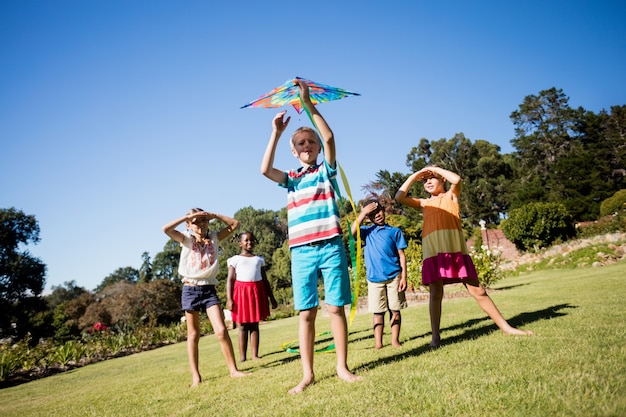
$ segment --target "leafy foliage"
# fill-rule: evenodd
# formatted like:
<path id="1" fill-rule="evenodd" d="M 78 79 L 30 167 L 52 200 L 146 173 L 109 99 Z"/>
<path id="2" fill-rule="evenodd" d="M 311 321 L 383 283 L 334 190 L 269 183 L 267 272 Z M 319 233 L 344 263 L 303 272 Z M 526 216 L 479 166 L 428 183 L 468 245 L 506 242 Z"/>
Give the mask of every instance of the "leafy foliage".
<path id="1" fill-rule="evenodd" d="M 20 250 L 21 245 L 35 244 L 39 242 L 39 226 L 36 220 L 35 216 L 26 214 L 14 208 L 0 209 L 0 312 L 0 337 L 13 337 L 21 338 L 25 336 L 29 329 L 38 326 L 30 320 L 36 313 L 42 310 L 38 297 L 43 291 L 45 280 L 46 266 L 37 258 L 33 256 L 26 250 Z"/>
<path id="2" fill-rule="evenodd" d="M 483 287 L 487 288 L 504 278 L 504 273 L 500 267 L 502 260 L 502 254 L 497 250 L 491 250 L 486 247 L 481 246 L 481 247 L 474 248 L 469 252 L 472 259 L 478 275 L 479 281 Z"/>
<path id="3" fill-rule="evenodd" d="M 615 193 L 612 197 L 608 198 L 601 203 L 600 214 L 602 217 L 616 213 L 626 210 L 626 188 Z"/>
<path id="4" fill-rule="evenodd" d="M 421 274 L 422 270 L 422 248 L 420 243 L 414 239 L 407 240 L 407 248 L 405 249 L 405 253 L 407 264 L 407 286 L 409 291 L 414 291 L 419 289 L 422 284 L 421 280 L 422 276 Z"/>
<path id="5" fill-rule="evenodd" d="M 502 229 L 506 237 L 519 249 L 524 251 L 529 250 L 536 250 L 543 247 L 546 247 L 555 242 L 566 240 L 576 235 L 572 218 L 562 204 L 554 203 L 540 203 L 530 203 L 518 209 L 511 210 L 508 220 L 503 224 Z"/>
<path id="6" fill-rule="evenodd" d="M 104 278 L 102 282 L 95 290 L 96 294 L 100 292 L 106 287 L 119 282 L 136 283 L 139 279 L 139 271 L 132 267 L 128 266 L 128 267 L 119 268 L 111 274 Z"/>

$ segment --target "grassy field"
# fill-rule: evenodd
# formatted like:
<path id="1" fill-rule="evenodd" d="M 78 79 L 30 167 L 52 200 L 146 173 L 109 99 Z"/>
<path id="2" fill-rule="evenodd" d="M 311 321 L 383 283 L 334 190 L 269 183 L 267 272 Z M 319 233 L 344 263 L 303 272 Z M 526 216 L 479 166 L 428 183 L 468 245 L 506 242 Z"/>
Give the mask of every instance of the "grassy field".
<path id="1" fill-rule="evenodd" d="M 369 314 L 358 314 L 350 329 L 349 364 L 365 380 L 349 385 L 334 376 L 335 353 L 320 353 L 315 356 L 316 383 L 300 395 L 291 396 L 286 393 L 302 377 L 299 356 L 284 351 L 280 345 L 297 337 L 297 317 L 268 323 L 261 327 L 261 360 L 240 364 L 242 369 L 252 372 L 251 376 L 241 379 L 230 379 L 214 336 L 203 336 L 200 345 L 201 370 L 205 382 L 197 388 L 189 388 L 190 379 L 184 343 L 98 363 L 0 391 L 0 416 L 321 416 L 619 416 L 626 414 L 626 262 L 605 267 L 534 272 L 501 281 L 490 295 L 512 324 L 536 332 L 532 337 L 505 336 L 487 319 L 471 298 L 444 300 L 442 322 L 442 348 L 432 351 L 427 348 L 430 338 L 427 304 L 416 305 L 403 311 L 402 348 L 385 347 L 377 352 L 374 348 Z M 317 320 L 319 333 L 329 330 L 329 320 L 320 315 Z M 329 336 L 320 336 L 320 347 L 329 342 Z M 389 343 L 389 334 L 386 328 L 385 343 Z"/>

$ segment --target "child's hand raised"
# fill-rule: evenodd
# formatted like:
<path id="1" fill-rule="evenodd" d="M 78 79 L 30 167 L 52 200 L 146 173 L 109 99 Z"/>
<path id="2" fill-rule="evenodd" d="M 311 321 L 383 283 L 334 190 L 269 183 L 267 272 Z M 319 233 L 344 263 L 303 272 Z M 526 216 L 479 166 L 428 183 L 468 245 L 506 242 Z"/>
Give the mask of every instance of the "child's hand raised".
<path id="1" fill-rule="evenodd" d="M 305 81 L 302 79 L 297 79 L 296 82 L 300 90 L 300 96 L 302 100 L 306 102 L 310 101 L 310 95 L 309 88 Z"/>
<path id="2" fill-rule="evenodd" d="M 287 111 L 280 111 L 274 118 L 272 122 L 273 127 L 277 132 L 281 133 L 284 131 L 288 124 L 290 120 L 290 115 L 286 118 L 283 117 L 286 115 Z"/>

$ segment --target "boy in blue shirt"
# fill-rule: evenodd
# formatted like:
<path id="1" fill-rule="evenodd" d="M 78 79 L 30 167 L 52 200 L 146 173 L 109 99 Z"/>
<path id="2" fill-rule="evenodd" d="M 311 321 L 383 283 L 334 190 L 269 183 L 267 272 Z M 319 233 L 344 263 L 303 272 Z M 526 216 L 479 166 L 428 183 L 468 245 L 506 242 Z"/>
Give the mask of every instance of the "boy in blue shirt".
<path id="1" fill-rule="evenodd" d="M 399 339 L 401 323 L 401 317 L 400 310 L 406 307 L 405 292 L 407 286 L 406 275 L 406 258 L 404 252 L 407 244 L 401 230 L 387 224 L 384 208 L 377 199 L 369 199 L 363 206 L 361 211 L 352 225 L 351 229 L 354 237 L 359 229 L 361 238 L 364 243 L 364 254 L 368 287 L 368 311 L 373 313 L 373 327 L 376 349 L 382 348 L 382 343 L 385 312 L 390 311 L 390 324 L 392 336 L 392 347 L 402 347 Z M 367 226 L 361 225 L 367 216 L 372 224 Z"/>

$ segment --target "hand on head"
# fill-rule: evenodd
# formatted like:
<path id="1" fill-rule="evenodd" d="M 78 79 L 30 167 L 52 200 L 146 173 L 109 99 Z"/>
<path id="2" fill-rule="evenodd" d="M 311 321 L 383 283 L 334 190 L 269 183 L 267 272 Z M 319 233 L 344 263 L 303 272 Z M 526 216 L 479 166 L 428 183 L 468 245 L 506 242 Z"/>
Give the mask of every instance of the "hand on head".
<path id="1" fill-rule="evenodd" d="M 416 179 L 421 181 L 422 180 L 429 177 L 435 176 L 434 172 L 428 167 L 424 167 L 426 168 L 423 168 L 416 173 Z"/>
<path id="2" fill-rule="evenodd" d="M 380 204 L 376 201 L 372 201 L 363 207 L 363 210 L 368 216 L 376 212 L 381 208 Z"/>

